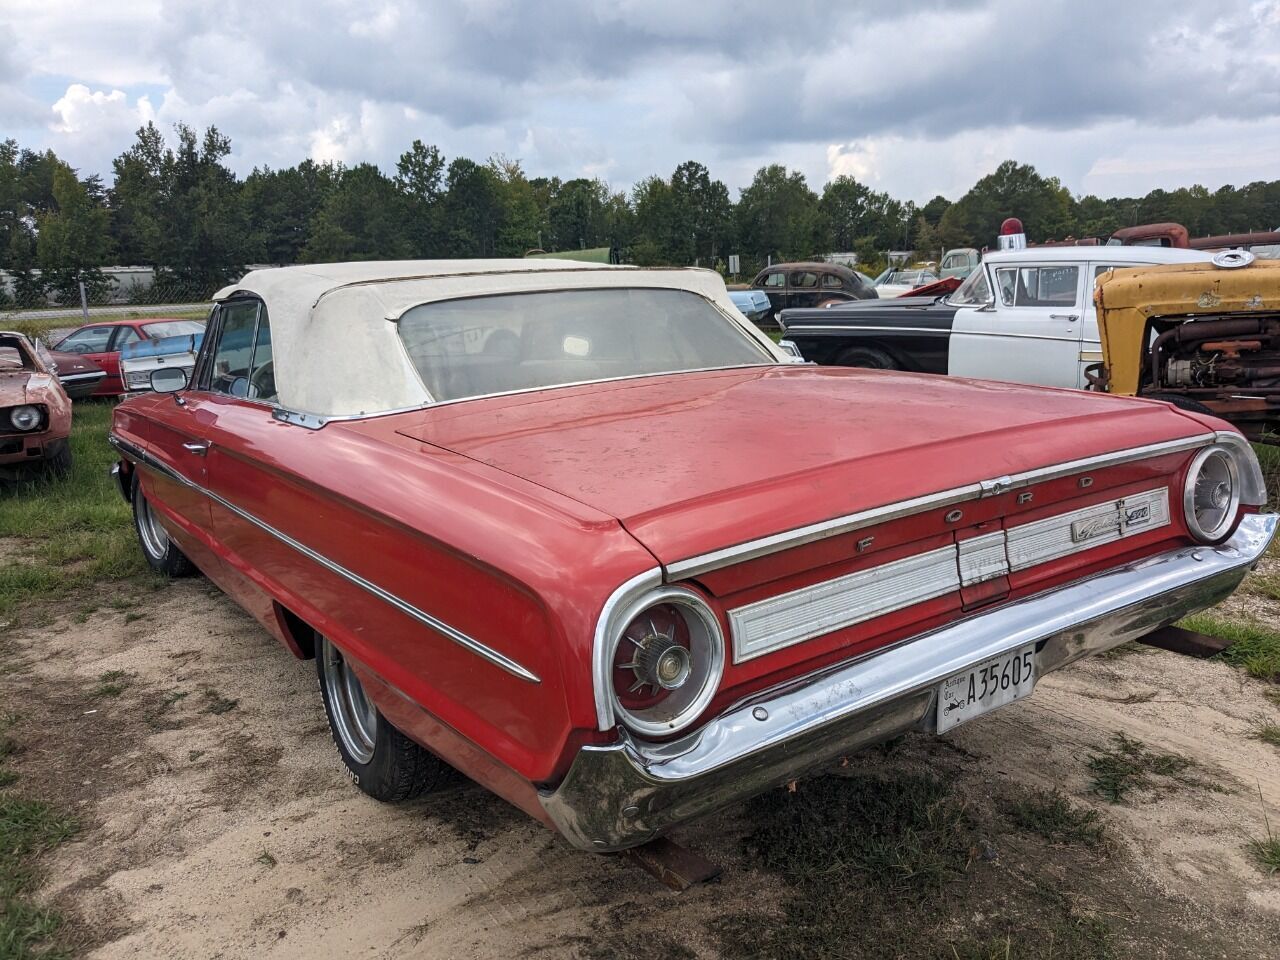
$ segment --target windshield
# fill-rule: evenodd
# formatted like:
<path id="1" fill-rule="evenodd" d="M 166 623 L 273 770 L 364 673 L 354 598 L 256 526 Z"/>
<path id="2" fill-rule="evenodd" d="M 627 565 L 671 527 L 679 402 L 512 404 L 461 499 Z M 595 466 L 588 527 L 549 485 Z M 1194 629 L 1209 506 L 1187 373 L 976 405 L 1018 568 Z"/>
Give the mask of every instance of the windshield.
<path id="1" fill-rule="evenodd" d="M 156 338 L 191 335 L 204 332 L 206 324 L 202 321 L 188 320 L 166 321 L 143 324 L 143 330 L 149 338 Z"/>
<path id="2" fill-rule="evenodd" d="M 424 304 L 408 310 L 399 321 L 399 334 L 426 389 L 438 401 L 597 380 L 699 369 L 777 363 L 776 359 L 705 298 L 687 291 L 635 288 L 566 291 L 488 296 Z"/>
<path id="3" fill-rule="evenodd" d="M 981 265 L 975 269 L 947 299 L 948 304 L 959 306 L 981 306 L 992 300 L 991 292 L 985 266 Z"/>

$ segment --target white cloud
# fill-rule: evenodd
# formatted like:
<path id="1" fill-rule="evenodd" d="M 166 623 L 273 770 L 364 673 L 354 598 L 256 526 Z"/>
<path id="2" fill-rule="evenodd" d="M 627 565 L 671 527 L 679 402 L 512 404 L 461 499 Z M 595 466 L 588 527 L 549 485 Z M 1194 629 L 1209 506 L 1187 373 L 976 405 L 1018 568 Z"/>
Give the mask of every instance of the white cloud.
<path id="1" fill-rule="evenodd" d="M 776 3 L 672 0 L 564 0 L 552 5 L 493 0 L 226 0 L 214 6 L 179 0 L 4 0 L 0 26 L 14 41 L 0 49 L 0 120 L 26 145 L 66 150 L 72 163 L 106 174 L 141 122 L 215 124 L 232 138 L 235 169 L 295 164 L 306 155 L 349 162 L 373 161 L 388 170 L 414 137 L 436 143 L 449 158 L 464 155 L 480 161 L 496 151 L 521 160 L 530 175 L 607 175 L 617 188 L 697 158 L 733 188 L 745 187 L 758 165 L 778 161 L 801 170 L 815 187 L 844 172 L 903 198 L 922 202 L 940 192 L 953 198 L 1007 157 L 1029 162 L 1078 191 L 1133 192 L 1202 178 L 1209 186 L 1273 176 L 1280 103 L 1280 0 L 1175 6 L 1153 0 L 1043 0 L 1026 16 L 992 0 L 887 0 L 849 5 L 793 0 L 781 20 Z"/>

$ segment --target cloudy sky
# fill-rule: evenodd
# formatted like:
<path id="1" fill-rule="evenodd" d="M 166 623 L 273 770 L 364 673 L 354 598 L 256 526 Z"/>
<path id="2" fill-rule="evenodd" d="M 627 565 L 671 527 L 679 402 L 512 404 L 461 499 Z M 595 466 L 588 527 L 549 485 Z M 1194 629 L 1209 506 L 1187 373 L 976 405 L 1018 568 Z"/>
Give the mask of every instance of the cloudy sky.
<path id="1" fill-rule="evenodd" d="M 803 171 L 814 187 L 844 172 L 904 199 L 954 198 L 1008 156 L 1032 164 L 1079 193 L 1123 195 L 1198 183 L 1211 187 L 1280 177 L 1280 1 L 1073 0 L 837 3 L 698 0 L 200 0 L 0 0 L 0 136 L 55 151 L 83 171 L 104 174 L 143 122 L 213 124 L 232 137 L 235 169 L 290 165 L 303 158 L 377 162 L 386 170 L 414 137 L 439 145 L 446 155 L 518 157 L 530 175 L 600 176 L 619 188 L 688 159 L 701 160 L 736 193 L 764 162 L 781 162 Z"/>

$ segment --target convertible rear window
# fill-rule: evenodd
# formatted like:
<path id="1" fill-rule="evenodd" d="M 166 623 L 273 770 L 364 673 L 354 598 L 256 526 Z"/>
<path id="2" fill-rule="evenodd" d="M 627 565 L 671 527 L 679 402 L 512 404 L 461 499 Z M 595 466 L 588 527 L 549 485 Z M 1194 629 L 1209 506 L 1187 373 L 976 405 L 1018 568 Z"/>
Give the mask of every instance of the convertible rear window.
<path id="1" fill-rule="evenodd" d="M 449 400 L 579 382 L 699 369 L 773 363 L 773 358 L 705 298 L 686 291 L 648 288 L 613 288 L 487 296 L 422 304 L 407 311 L 399 321 L 399 334 L 427 390 L 435 400 Z"/>

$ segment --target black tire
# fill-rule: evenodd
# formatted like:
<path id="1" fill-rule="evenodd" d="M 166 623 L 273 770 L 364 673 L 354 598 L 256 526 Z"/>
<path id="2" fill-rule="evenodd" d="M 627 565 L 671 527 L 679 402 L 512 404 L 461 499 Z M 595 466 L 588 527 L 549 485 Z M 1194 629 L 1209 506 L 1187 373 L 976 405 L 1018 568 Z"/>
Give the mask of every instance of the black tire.
<path id="1" fill-rule="evenodd" d="M 55 477 L 60 478 L 68 476 L 72 470 L 73 460 L 69 441 L 64 439 L 53 443 L 53 452 L 46 456 L 45 466 L 48 473 Z"/>
<path id="2" fill-rule="evenodd" d="M 1160 400 L 1168 403 L 1180 409 L 1200 414 L 1215 415 L 1210 408 L 1192 399 L 1182 395 L 1170 393 L 1154 393 L 1145 395 L 1144 399 Z"/>
<path id="3" fill-rule="evenodd" d="M 878 369 L 894 370 L 899 369 L 898 363 L 887 353 L 877 348 L 869 347 L 852 347 L 837 355 L 836 364 L 845 366 Z"/>
<path id="4" fill-rule="evenodd" d="M 135 469 L 131 490 L 131 499 L 135 531 L 145 558 L 152 569 L 158 573 L 173 578 L 189 576 L 198 572 L 197 568 L 172 540 L 154 515 L 140 486 L 138 474 Z"/>
<path id="5" fill-rule="evenodd" d="M 412 799 L 433 788 L 448 768 L 443 762 L 396 729 L 365 697 L 359 680 L 346 665 L 340 650 L 320 634 L 315 635 L 317 676 L 332 738 L 340 757 L 357 787 L 376 800 L 391 803 Z M 353 683 L 363 710 L 354 709 L 349 683 Z M 364 714 L 363 722 L 352 725 L 354 713 Z"/>

